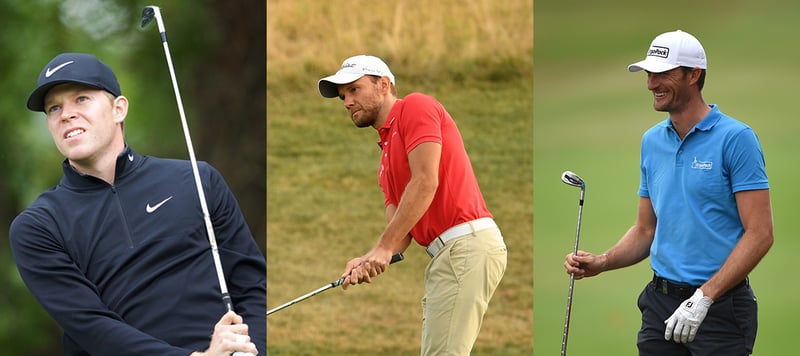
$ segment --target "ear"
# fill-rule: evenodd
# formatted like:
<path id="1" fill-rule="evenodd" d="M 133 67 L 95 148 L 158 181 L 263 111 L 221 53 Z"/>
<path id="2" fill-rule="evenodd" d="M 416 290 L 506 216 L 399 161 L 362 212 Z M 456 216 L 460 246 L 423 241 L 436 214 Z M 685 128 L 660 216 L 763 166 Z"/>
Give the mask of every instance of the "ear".
<path id="1" fill-rule="evenodd" d="M 128 107 L 128 101 L 126 97 L 122 96 L 117 96 L 113 101 L 112 106 L 113 104 L 113 109 L 115 122 L 120 123 L 124 122 L 127 115 Z"/>
<path id="2" fill-rule="evenodd" d="M 690 85 L 696 85 L 701 75 L 702 71 L 700 68 L 695 67 L 691 69 L 690 75 L 689 82 L 690 80 Z"/>
<path id="3" fill-rule="evenodd" d="M 379 81 L 382 93 L 387 95 L 392 93 L 391 92 L 391 80 L 386 76 L 382 76 Z"/>

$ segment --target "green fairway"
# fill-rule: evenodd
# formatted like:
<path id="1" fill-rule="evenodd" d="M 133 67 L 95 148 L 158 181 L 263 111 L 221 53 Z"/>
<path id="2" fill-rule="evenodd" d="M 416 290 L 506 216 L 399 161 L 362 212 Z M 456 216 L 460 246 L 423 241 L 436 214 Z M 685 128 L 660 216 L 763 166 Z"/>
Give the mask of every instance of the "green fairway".
<path id="1" fill-rule="evenodd" d="M 579 189 L 560 183 L 561 171 L 572 170 L 587 182 L 580 249 L 600 253 L 613 245 L 636 220 L 639 146 L 644 131 L 667 116 L 652 109 L 652 95 L 646 90 L 645 73 L 628 73 L 626 66 L 643 58 L 653 36 L 680 28 L 697 36 L 706 49 L 709 66 L 704 93 L 705 102 L 719 104 L 722 111 L 750 125 L 756 131 L 764 148 L 770 182 L 775 228 L 775 245 L 750 277 L 759 302 L 759 329 L 754 355 L 786 355 L 793 346 L 793 337 L 800 308 L 796 302 L 797 286 L 784 276 L 792 270 L 788 262 L 800 243 L 792 234 L 797 228 L 793 203 L 800 191 L 796 183 L 800 175 L 794 155 L 799 149 L 795 135 L 800 125 L 791 107 L 798 74 L 796 42 L 800 4 L 791 1 L 737 2 L 710 2 L 680 1 L 668 3 L 621 1 L 610 7 L 606 2 L 570 2 L 546 0 L 535 2 L 534 146 L 534 311 L 535 355 L 558 355 L 562 338 L 569 278 L 563 267 L 564 258 L 574 244 Z M 640 316 L 635 299 L 652 274 L 648 259 L 635 266 L 576 282 L 568 347 L 570 355 L 635 355 Z"/>

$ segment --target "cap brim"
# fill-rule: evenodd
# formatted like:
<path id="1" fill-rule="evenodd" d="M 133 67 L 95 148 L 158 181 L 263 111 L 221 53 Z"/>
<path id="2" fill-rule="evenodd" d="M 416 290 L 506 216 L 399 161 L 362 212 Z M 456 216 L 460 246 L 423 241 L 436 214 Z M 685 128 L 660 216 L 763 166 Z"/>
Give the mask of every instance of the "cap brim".
<path id="1" fill-rule="evenodd" d="M 30 95 L 27 102 L 27 109 L 34 111 L 44 111 L 44 100 L 46 95 L 54 86 L 65 83 L 70 82 L 65 80 L 66 81 L 58 81 L 50 82 L 46 84 L 35 89 Z"/>
<path id="2" fill-rule="evenodd" d="M 30 95 L 27 102 L 27 108 L 30 110 L 44 112 L 44 101 L 47 94 L 52 88 L 58 85 L 68 83 L 75 83 L 98 89 L 104 90 L 108 91 L 109 90 L 99 86 L 94 83 L 76 80 L 66 80 L 58 80 L 47 83 L 35 89 Z M 112 93 L 112 95 L 117 96 L 121 94 Z"/>
<path id="3" fill-rule="evenodd" d="M 330 98 L 334 98 L 339 96 L 338 89 L 338 85 L 343 84 L 347 84 L 355 81 L 362 77 L 365 74 L 357 73 L 338 73 L 333 75 L 320 79 L 318 83 L 318 88 L 320 93 L 323 97 Z"/>
<path id="4" fill-rule="evenodd" d="M 671 64 L 660 61 L 647 59 L 634 63 L 628 66 L 628 70 L 631 72 L 635 72 L 645 70 L 649 72 L 658 73 L 664 72 L 678 67 L 680 65 Z"/>

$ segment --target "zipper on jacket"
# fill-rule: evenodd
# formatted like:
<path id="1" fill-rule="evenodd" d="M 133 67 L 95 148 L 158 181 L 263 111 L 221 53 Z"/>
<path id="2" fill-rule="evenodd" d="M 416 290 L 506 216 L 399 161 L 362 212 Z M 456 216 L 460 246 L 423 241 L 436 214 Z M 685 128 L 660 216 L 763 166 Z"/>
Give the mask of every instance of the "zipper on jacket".
<path id="1" fill-rule="evenodd" d="M 111 184 L 110 188 L 115 200 L 118 212 L 120 216 L 123 223 L 123 230 L 125 234 L 125 238 L 128 244 L 128 248 L 134 248 L 134 244 L 131 231 L 130 230 L 128 220 L 126 219 L 126 215 L 121 201 L 118 193 L 115 186 Z"/>

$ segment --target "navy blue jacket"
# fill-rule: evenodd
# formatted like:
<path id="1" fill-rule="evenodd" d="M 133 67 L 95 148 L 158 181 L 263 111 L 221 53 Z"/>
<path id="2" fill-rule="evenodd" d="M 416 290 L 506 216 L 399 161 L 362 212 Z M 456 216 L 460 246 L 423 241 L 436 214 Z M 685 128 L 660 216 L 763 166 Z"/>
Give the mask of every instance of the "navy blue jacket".
<path id="1" fill-rule="evenodd" d="M 226 311 L 221 296 L 197 191 L 189 161 L 140 156 L 127 147 L 117 159 L 115 182 L 112 186 L 100 179 L 76 172 L 65 159 L 60 183 L 42 194 L 13 221 L 10 230 L 11 249 L 21 277 L 42 306 L 64 331 L 64 355 L 185 355 L 207 349 L 216 322 Z M 227 285 L 236 311 L 250 327 L 249 332 L 261 355 L 266 355 L 266 263 L 252 236 L 235 199 L 219 172 L 205 162 L 198 162 L 199 170 L 218 245 Z"/>

